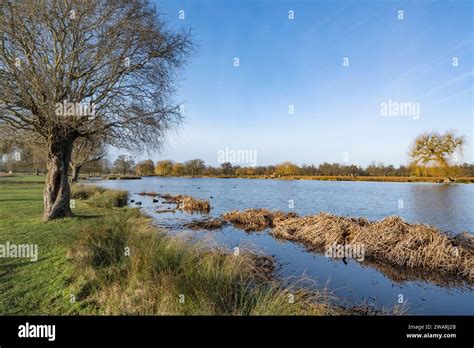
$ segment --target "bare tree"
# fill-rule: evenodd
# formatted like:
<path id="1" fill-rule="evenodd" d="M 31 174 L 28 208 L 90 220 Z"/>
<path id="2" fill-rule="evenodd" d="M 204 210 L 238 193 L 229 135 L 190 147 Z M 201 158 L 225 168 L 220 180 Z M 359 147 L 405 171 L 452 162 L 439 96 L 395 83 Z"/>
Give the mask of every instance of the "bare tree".
<path id="1" fill-rule="evenodd" d="M 96 138 L 89 139 L 85 138 L 79 138 L 75 142 L 70 163 L 71 175 L 71 182 L 77 182 L 81 168 L 85 165 L 98 161 L 106 156 L 106 149 L 103 141 Z"/>
<path id="2" fill-rule="evenodd" d="M 192 159 L 194 160 L 189 160 L 184 163 L 187 173 L 193 176 L 198 176 L 202 174 L 202 172 L 205 168 L 205 164 L 203 160 L 201 159 Z"/>
<path id="3" fill-rule="evenodd" d="M 152 160 L 150 159 L 139 162 L 135 167 L 135 169 L 136 175 L 143 176 L 150 176 L 154 174 L 154 164 Z"/>
<path id="4" fill-rule="evenodd" d="M 35 169 L 37 175 L 39 175 L 39 171 L 45 171 L 46 153 L 44 144 L 44 140 L 39 136 L 37 134 L 25 132 L 7 125 L 0 125 L 0 133 L 2 136 L 0 140 L 0 154 L 7 152 L 11 153 L 16 150 L 22 162 L 24 162 L 27 166 L 29 165 Z"/>
<path id="5" fill-rule="evenodd" d="M 0 19 L 0 122 L 23 131 L 39 135 L 45 140 L 47 156 L 47 175 L 44 193 L 44 207 L 43 220 L 47 220 L 72 215 L 69 205 L 70 191 L 68 180 L 68 170 L 74 143 L 78 138 L 105 137 L 110 144 L 128 149 L 136 149 L 143 145 L 148 149 L 158 147 L 166 130 L 180 120 L 179 109 L 172 100 L 174 83 L 178 69 L 182 66 L 191 49 L 190 33 L 168 31 L 152 5 L 146 0 L 34 0 L 12 1 L 1 0 Z"/>
<path id="6" fill-rule="evenodd" d="M 133 159 L 132 159 L 127 155 L 119 155 L 117 159 L 115 160 L 113 164 L 113 168 L 116 172 L 121 174 L 124 176 L 128 173 L 130 173 L 135 165 L 135 163 Z"/>

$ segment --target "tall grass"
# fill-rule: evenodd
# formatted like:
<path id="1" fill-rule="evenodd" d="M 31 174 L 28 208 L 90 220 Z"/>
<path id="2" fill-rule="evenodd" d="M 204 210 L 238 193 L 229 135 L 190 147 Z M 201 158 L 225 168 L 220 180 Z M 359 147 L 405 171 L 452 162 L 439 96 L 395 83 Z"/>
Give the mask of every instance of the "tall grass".
<path id="1" fill-rule="evenodd" d="M 71 189 L 71 199 L 80 199 L 87 200 L 87 203 L 93 207 L 104 208 L 123 207 L 127 205 L 128 199 L 128 192 L 123 190 L 116 190 L 106 189 L 102 187 L 93 185 L 88 185 L 74 184 Z"/>
<path id="2" fill-rule="evenodd" d="M 299 289 L 283 289 L 266 275 L 258 265 L 255 256 L 248 254 L 234 255 L 221 250 L 210 250 L 201 245 L 182 238 L 171 237 L 151 226 L 149 221 L 133 209 L 124 209 L 105 216 L 96 226 L 84 228 L 68 254 L 77 264 L 77 280 L 74 285 L 76 293 L 80 294 L 78 300 L 95 305 L 98 314 L 177 315 L 315 315 L 348 314 L 348 311 L 331 303 L 331 298 L 325 292 L 311 292 Z"/>
<path id="3" fill-rule="evenodd" d="M 98 192 L 88 199 L 87 203 L 95 207 L 101 208 L 105 208 L 122 207 L 126 206 L 128 201 L 128 192 L 121 190 L 107 190 L 103 192 Z"/>
<path id="4" fill-rule="evenodd" d="M 101 193 L 105 191 L 106 189 L 99 186 L 92 185 L 74 184 L 71 188 L 71 198 L 74 199 L 83 199 L 83 200 L 87 199 L 91 197 L 96 193 Z"/>

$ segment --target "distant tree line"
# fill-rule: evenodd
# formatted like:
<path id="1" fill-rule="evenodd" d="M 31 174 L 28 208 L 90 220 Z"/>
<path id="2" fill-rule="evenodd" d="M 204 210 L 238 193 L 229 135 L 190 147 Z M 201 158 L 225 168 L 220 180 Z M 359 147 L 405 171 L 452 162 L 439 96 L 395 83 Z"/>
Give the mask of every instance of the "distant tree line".
<path id="1" fill-rule="evenodd" d="M 428 167 L 414 164 L 408 166 L 402 165 L 398 167 L 373 162 L 365 168 L 360 166 L 325 162 L 321 164 L 317 165 L 312 164 L 299 166 L 291 162 L 285 162 L 275 165 L 249 167 L 234 165 L 228 162 L 222 164 L 218 167 L 205 165 L 205 162 L 201 159 L 190 160 L 183 163 L 177 162 L 170 160 L 162 160 L 155 163 L 150 159 L 140 162 L 134 166 L 129 166 L 129 170 L 124 174 L 134 174 L 144 176 L 150 175 L 167 176 L 210 176 L 214 177 L 241 176 L 273 176 L 277 177 L 286 176 L 413 176 L 434 176 L 432 177 L 444 176 L 445 170 L 442 166 L 432 166 Z M 474 176 L 474 164 L 462 163 L 464 164 L 451 166 L 450 171 L 451 175 L 456 176 Z M 120 173 L 119 168 L 113 167 L 112 172 Z"/>
<path id="2" fill-rule="evenodd" d="M 148 176 L 190 176 L 235 177 L 260 176 L 274 177 L 297 176 L 396 176 L 445 177 L 474 176 L 474 164 L 460 163 L 458 154 L 465 143 L 464 137 L 456 135 L 454 131 L 449 131 L 443 134 L 434 132 L 424 133 L 417 137 L 410 148 L 410 164 L 397 167 L 374 161 L 366 167 L 351 164 L 329 163 L 325 162 L 319 165 L 309 164 L 304 164 L 300 166 L 288 161 L 276 165 L 258 166 L 241 166 L 226 162 L 216 167 L 206 165 L 203 159 L 193 159 L 182 163 L 171 160 L 160 160 L 156 162 L 150 159 L 136 163 L 132 157 L 127 155 L 119 155 L 113 163 L 108 162 L 102 142 L 89 142 L 82 145 L 78 142 L 71 162 L 73 177 L 79 170 L 86 175 L 108 174 Z M 45 154 L 33 146 L 20 146 L 16 143 L 5 141 L 0 141 L 0 171 L 27 172 L 45 172 Z"/>
<path id="3" fill-rule="evenodd" d="M 263 176 L 273 177 L 296 176 L 401 176 L 442 177 L 445 173 L 445 168 L 441 166 L 427 166 L 411 164 L 407 166 L 401 165 L 397 167 L 374 162 L 366 167 L 336 163 L 324 163 L 317 165 L 310 165 L 304 164 L 299 166 L 291 162 L 284 162 L 280 164 L 254 167 L 234 165 L 228 162 L 224 163 L 217 167 L 206 165 L 203 159 L 193 159 L 182 163 L 169 160 L 162 160 L 155 162 L 149 159 L 136 163 L 130 156 L 120 155 L 112 164 L 108 159 L 103 158 L 84 164 L 80 171 L 85 175 L 93 175 L 110 174 L 148 176 L 195 176 L 228 177 Z M 20 160 L 15 159 L 14 154 L 2 155 L 0 150 L 0 172 L 35 173 L 44 173 L 46 169 L 44 162 L 40 161 L 34 152 L 23 151 Z M 474 164 L 465 163 L 458 165 L 450 166 L 450 176 L 474 176 Z"/>

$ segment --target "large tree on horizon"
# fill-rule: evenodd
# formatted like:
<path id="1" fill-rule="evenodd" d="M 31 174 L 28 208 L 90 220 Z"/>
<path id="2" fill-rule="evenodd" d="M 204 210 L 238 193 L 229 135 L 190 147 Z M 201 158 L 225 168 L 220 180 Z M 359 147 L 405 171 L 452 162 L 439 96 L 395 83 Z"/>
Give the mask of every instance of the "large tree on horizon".
<path id="1" fill-rule="evenodd" d="M 47 174 L 44 192 L 44 206 L 43 219 L 47 221 L 56 218 L 73 215 L 69 207 L 70 189 L 68 181 L 68 170 L 75 141 L 80 138 L 89 139 L 96 137 L 107 140 L 109 144 L 131 150 L 143 148 L 153 149 L 159 145 L 166 130 L 180 120 L 179 108 L 172 100 L 174 84 L 178 70 L 183 64 L 191 49 L 189 32 L 169 32 L 152 5 L 146 0 L 33 0 L 14 1 L 0 0 L 0 124 L 19 130 L 24 134 L 33 134 L 41 137 L 45 144 Z"/>
<path id="2" fill-rule="evenodd" d="M 442 134 L 435 132 L 425 132 L 416 137 L 410 149 L 409 155 L 413 165 L 417 166 L 421 164 L 426 167 L 431 164 L 438 164 L 443 170 L 445 175 L 449 178 L 450 157 L 458 151 L 458 152 L 462 153 L 463 147 L 467 142 L 465 137 L 461 135 L 457 135 L 453 129 Z"/>

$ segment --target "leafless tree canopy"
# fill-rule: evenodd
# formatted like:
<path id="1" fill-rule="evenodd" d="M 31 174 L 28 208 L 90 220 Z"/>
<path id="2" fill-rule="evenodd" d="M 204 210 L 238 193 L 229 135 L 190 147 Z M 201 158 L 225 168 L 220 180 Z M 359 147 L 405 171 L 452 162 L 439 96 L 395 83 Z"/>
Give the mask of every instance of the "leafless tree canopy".
<path id="1" fill-rule="evenodd" d="M 71 158 L 70 164 L 72 182 L 77 182 L 79 177 L 79 173 L 82 167 L 90 163 L 98 161 L 104 158 L 107 154 L 103 139 L 96 137 L 90 139 L 86 138 L 80 138 L 75 141 L 74 147 Z"/>
<path id="2" fill-rule="evenodd" d="M 179 109 L 169 102 L 173 91 L 172 84 L 176 69 L 183 63 L 191 45 L 186 33 L 173 34 L 166 31 L 163 22 L 159 21 L 154 9 L 144 1 L 137 0 L 91 1 L 77 1 L 53 0 L 49 1 L 27 0 L 8 2 L 3 0 L 0 25 L 1 36 L 0 77 L 1 120 L 19 128 L 33 130 L 47 138 L 59 130 L 64 134 L 76 137 L 100 133 L 107 133 L 111 142 L 120 146 L 141 145 L 145 142 L 148 146 L 156 144 L 162 131 L 179 117 Z M 57 105 L 65 102 L 95 104 L 95 113 L 70 117 L 56 114 Z"/>
<path id="3" fill-rule="evenodd" d="M 48 153 L 48 177 L 46 187 L 51 197 L 47 203 L 45 191 L 45 207 L 53 208 L 59 198 L 63 203 L 58 216 L 70 215 L 64 204 L 68 197 L 61 195 L 62 191 L 69 191 L 69 187 L 63 186 L 74 142 L 78 138 L 101 137 L 113 145 L 131 149 L 139 147 L 153 148 L 159 145 L 164 131 L 180 119 L 179 108 L 172 103 L 173 87 L 178 69 L 183 64 L 191 49 L 189 34 L 184 32 L 175 33 L 167 30 L 162 19 L 157 14 L 156 9 L 145 0 L 1 0 L 0 21 L 0 123 L 23 131 L 39 134 L 45 139 Z"/>

